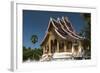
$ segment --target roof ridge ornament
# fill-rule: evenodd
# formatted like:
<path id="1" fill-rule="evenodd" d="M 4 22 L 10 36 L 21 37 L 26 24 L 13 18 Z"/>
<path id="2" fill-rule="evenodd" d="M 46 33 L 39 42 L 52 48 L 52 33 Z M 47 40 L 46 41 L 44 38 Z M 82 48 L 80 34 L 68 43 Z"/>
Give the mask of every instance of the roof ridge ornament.
<path id="1" fill-rule="evenodd" d="M 50 21 L 54 20 L 52 18 L 52 17 L 50 17 Z"/>
<path id="2" fill-rule="evenodd" d="M 64 18 L 68 23 L 70 23 L 69 19 L 66 15 Z"/>
<path id="3" fill-rule="evenodd" d="M 58 16 L 57 20 L 59 23 L 60 18 Z"/>
<path id="4" fill-rule="evenodd" d="M 57 22 L 57 20 L 51 17 L 50 16 L 50 21 L 54 21 Z"/>

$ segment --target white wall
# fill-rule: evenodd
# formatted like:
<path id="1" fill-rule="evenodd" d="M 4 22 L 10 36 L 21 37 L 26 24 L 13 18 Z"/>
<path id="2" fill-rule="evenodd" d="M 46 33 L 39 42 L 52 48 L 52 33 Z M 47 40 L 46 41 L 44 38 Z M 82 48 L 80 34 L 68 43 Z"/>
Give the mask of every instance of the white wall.
<path id="1" fill-rule="evenodd" d="M 10 55 L 11 57 L 10 52 L 10 44 L 11 46 L 10 42 L 11 42 L 10 36 L 11 30 L 10 32 L 11 26 L 10 28 L 10 23 L 11 19 L 10 21 L 11 16 L 10 11 L 10 1 L 12 0 L 0 0 L 0 73 L 5 73 L 3 72 L 8 73 L 12 72 L 8 69 L 10 69 Z M 100 49 L 99 47 L 100 41 L 100 32 L 99 34 L 100 28 L 99 30 L 100 26 L 100 20 L 99 22 L 100 16 L 100 7 L 99 2 L 100 4 L 99 0 L 70 0 L 71 2 L 68 4 L 71 5 L 73 3 L 74 3 L 78 6 L 82 5 L 85 6 L 85 5 L 88 6 L 95 6 L 97 7 L 98 15 L 97 14 L 98 22 L 98 26 L 96 26 L 98 30 L 97 32 L 96 30 L 97 35 L 95 36 L 98 36 L 97 41 L 95 44 L 98 46 L 98 52 L 97 50 L 98 58 L 98 63 L 97 67 L 88 67 L 84 68 L 86 67 L 78 68 L 80 67 L 76 68 L 69 68 L 61 69 L 51 70 L 47 71 L 49 70 L 43 71 L 36 71 L 36 73 L 43 73 L 47 72 L 45 73 L 49 72 L 52 73 L 50 72 L 63 73 L 88 73 L 86 72 L 91 73 L 99 73 L 100 63 L 99 64 L 100 58 L 100 51 L 99 53 Z M 48 1 L 48 3 L 59 4 L 63 4 L 61 5 L 68 3 L 69 0 L 36 0 L 35 1 L 43 3 L 46 3 Z"/>

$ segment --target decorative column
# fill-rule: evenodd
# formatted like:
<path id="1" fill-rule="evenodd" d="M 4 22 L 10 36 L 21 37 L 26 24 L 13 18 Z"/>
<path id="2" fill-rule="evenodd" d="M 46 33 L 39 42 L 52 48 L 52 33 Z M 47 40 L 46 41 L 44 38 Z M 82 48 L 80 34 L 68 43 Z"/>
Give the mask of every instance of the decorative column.
<path id="1" fill-rule="evenodd" d="M 49 36 L 49 53 L 51 53 L 51 38 Z"/>
<path id="2" fill-rule="evenodd" d="M 79 42 L 79 48 L 78 46 L 79 50 L 80 51 L 78 51 L 80 56 L 82 56 L 82 44 L 80 40 Z"/>
<path id="3" fill-rule="evenodd" d="M 59 43 L 57 39 L 57 52 L 59 52 Z"/>
<path id="4" fill-rule="evenodd" d="M 64 52 L 67 52 L 66 42 L 64 42 Z"/>
<path id="5" fill-rule="evenodd" d="M 45 47 L 42 47 L 43 51 L 43 54 L 45 54 Z"/>
<path id="6" fill-rule="evenodd" d="M 72 42 L 72 59 L 74 59 L 75 55 L 74 50 L 74 46 Z"/>
<path id="7" fill-rule="evenodd" d="M 74 46 L 72 42 L 72 54 L 74 54 Z"/>

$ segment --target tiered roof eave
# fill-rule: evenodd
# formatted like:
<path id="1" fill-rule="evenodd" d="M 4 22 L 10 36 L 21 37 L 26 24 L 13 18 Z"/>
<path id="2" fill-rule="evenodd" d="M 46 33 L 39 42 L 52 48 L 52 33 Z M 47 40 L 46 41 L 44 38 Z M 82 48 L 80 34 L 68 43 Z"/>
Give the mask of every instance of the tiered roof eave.
<path id="1" fill-rule="evenodd" d="M 51 22 L 54 28 L 54 31 L 58 34 L 58 36 L 60 36 L 62 39 L 67 39 L 66 35 L 70 36 L 72 38 L 80 40 L 80 39 L 84 39 L 84 37 L 82 37 L 76 34 L 71 22 L 71 24 L 67 17 L 62 17 L 62 19 L 59 18 L 57 18 L 57 20 L 54 19 L 54 18 L 50 17 L 49 23 L 47 29 L 46 33 L 45 33 L 45 36 L 44 39 L 42 40 L 41 45 L 44 43 L 45 40 L 46 40 L 48 34 L 48 31 L 50 29 Z M 64 24 L 61 23 L 60 21 L 63 21 Z M 73 30 L 70 30 L 70 28 Z M 68 26 L 68 25 L 70 25 Z M 69 26 L 71 26 L 69 27 Z"/>

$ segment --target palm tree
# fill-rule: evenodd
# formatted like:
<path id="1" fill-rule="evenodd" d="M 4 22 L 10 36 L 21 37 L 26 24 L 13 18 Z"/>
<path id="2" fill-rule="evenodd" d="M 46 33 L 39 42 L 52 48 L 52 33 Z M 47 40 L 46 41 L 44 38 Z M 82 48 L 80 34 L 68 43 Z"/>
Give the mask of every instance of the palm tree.
<path id="1" fill-rule="evenodd" d="M 31 41 L 34 45 L 37 41 L 38 43 L 38 39 L 37 35 L 32 35 L 31 40 Z"/>
<path id="2" fill-rule="evenodd" d="M 36 48 L 32 49 L 32 53 L 31 60 L 34 60 L 39 61 L 40 57 L 41 59 L 42 53 L 43 52 L 41 46 L 40 48 Z M 32 35 L 31 40 L 31 41 L 34 45 L 37 41 L 38 43 L 38 39 L 37 35 Z"/>
<path id="3" fill-rule="evenodd" d="M 37 41 L 38 43 L 38 39 L 37 35 L 32 35 L 31 40 L 31 41 L 34 45 Z M 37 59 L 34 57 L 35 53 L 34 50 L 32 50 L 32 55 L 31 59 Z"/>

